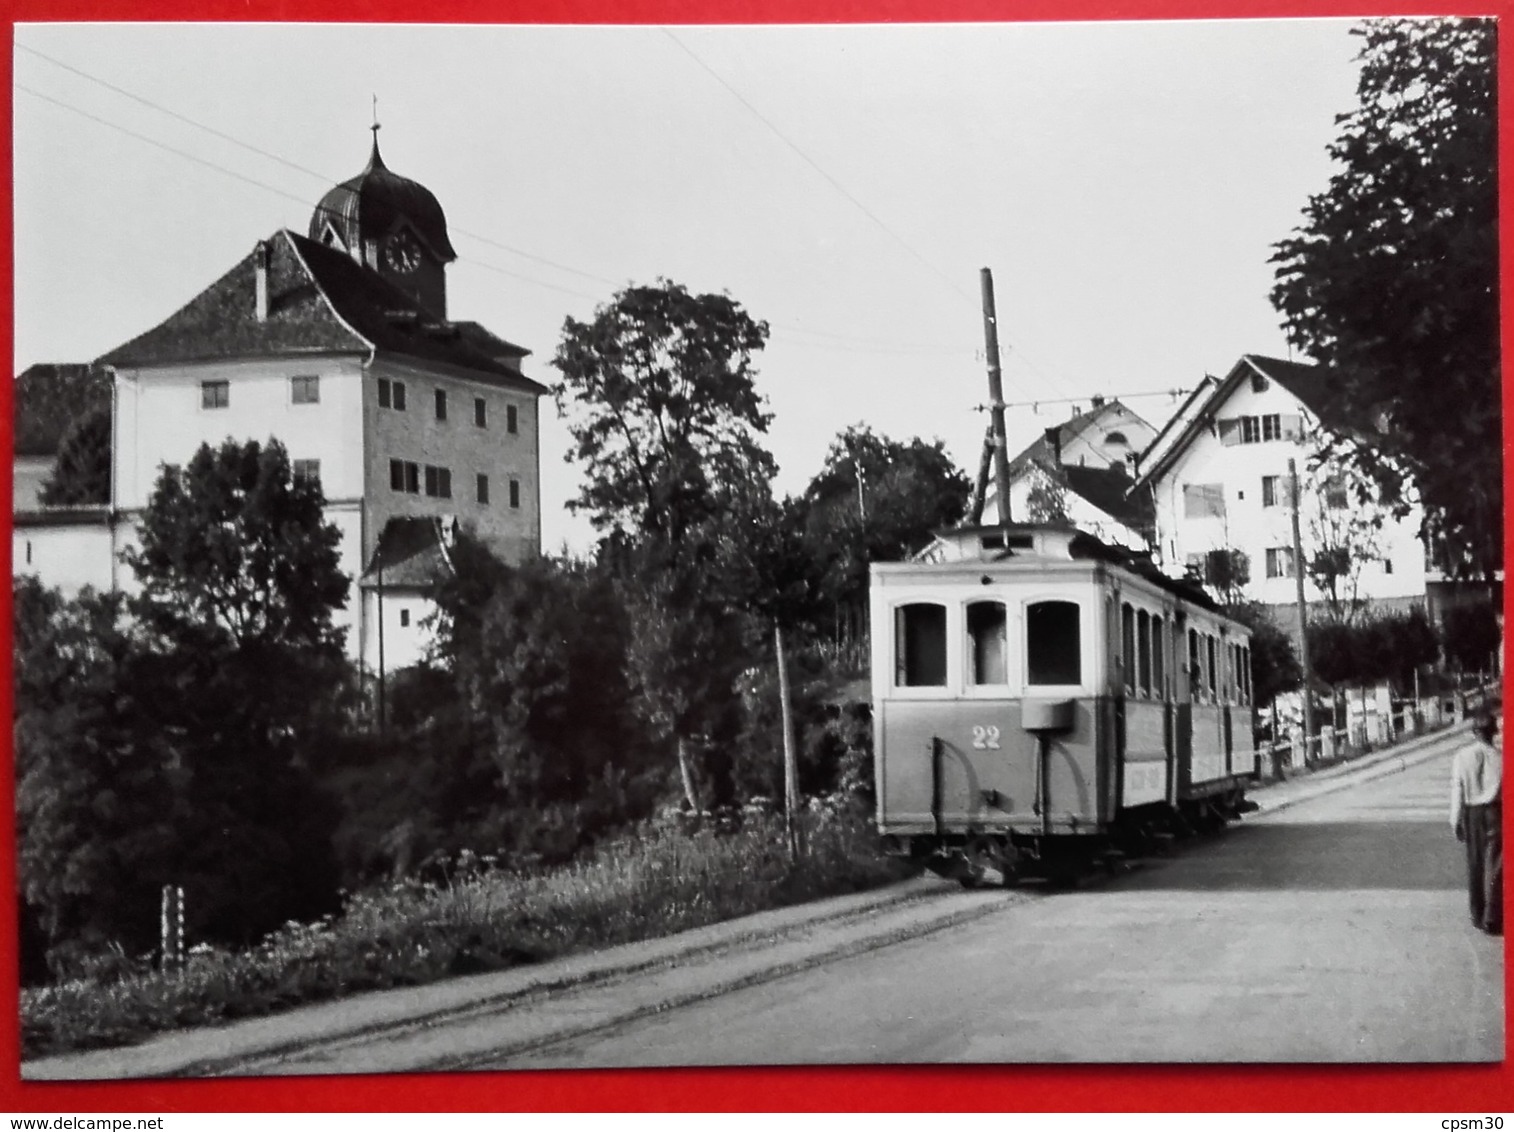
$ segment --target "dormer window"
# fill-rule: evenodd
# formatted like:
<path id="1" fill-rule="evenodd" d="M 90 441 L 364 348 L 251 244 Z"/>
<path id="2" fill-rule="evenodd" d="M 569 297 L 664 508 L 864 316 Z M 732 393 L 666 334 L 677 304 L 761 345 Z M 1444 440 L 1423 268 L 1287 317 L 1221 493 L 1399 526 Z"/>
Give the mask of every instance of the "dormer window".
<path id="1" fill-rule="evenodd" d="M 321 236 L 320 242 L 326 246 L 334 248 L 344 253 L 349 252 L 346 244 L 335 226 L 329 222 L 324 226 Z"/>

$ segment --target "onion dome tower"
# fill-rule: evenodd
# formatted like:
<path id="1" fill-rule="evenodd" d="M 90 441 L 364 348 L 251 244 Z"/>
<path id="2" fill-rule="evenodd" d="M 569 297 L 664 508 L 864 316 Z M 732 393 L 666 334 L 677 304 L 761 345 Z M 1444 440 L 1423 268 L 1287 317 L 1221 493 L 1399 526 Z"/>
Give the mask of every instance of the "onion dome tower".
<path id="1" fill-rule="evenodd" d="M 446 318 L 445 266 L 457 258 L 449 239 L 444 212 L 436 197 L 420 183 L 392 172 L 383 162 L 377 140 L 378 123 L 371 127 L 374 134 L 370 159 L 363 172 L 329 190 L 314 209 L 309 226 L 309 238 L 339 250 L 388 279 L 438 318 Z"/>

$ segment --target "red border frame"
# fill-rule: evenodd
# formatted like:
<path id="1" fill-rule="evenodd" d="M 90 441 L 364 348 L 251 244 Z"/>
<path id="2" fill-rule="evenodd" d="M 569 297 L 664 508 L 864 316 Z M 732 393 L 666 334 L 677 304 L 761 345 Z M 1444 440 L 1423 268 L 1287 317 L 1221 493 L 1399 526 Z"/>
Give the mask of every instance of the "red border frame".
<path id="1" fill-rule="evenodd" d="M 18 1077 L 18 1004 L 13 946 L 0 949 L 9 958 L 0 1017 L 0 1110 L 34 1112 L 674 1110 L 975 1111 L 1389 1111 L 1498 1112 L 1514 1108 L 1514 1063 L 1489 1066 L 1276 1066 L 860 1067 L 518 1072 L 164 1082 L 76 1084 L 24 1084 Z M 1514 14 L 1514 0 L 1485 0 L 1469 5 L 1288 0 L 795 0 L 520 0 L 509 6 L 478 0 L 423 0 L 18 0 L 12 9 L 0 72 L 0 97 L 10 110 L 15 22 L 148 21 L 436 22 L 523 23 L 679 24 L 1096 20 Z M 1509 147 L 1514 48 L 1506 44 L 1499 57 L 1501 201 L 1508 202 L 1514 174 Z M 12 133 L 7 129 L 0 172 L 8 219 L 0 230 L 0 255 L 5 267 L 0 302 L 13 311 Z M 5 772 L 0 818 L 0 847 L 14 838 L 11 776 Z M 1504 244 L 1501 259 L 1503 325 L 1514 323 L 1514 288 L 1509 287 L 1509 248 Z M 0 440 L 10 449 L 12 385 L 0 382 Z M 0 702 L 11 715 L 11 652 L 0 653 Z M 14 903 L 0 899 L 0 940 L 15 940 Z M 0 891 L 14 890 L 13 853 L 0 852 Z M 0 328 L 0 357 L 12 356 L 14 330 L 8 317 Z M 0 625 L 10 625 L 11 595 L 0 590 Z M 12 463 L 0 460 L 0 490 L 8 497 Z M 0 551 L 9 566 L 10 539 Z"/>

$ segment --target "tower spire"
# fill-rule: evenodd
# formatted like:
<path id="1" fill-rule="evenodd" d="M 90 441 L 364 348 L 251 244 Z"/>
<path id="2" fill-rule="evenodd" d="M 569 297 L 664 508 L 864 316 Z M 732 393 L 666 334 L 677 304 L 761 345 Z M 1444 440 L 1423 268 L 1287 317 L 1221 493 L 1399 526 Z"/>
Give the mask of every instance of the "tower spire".
<path id="1" fill-rule="evenodd" d="M 371 96 L 372 102 L 372 123 L 369 128 L 373 135 L 372 147 L 369 165 L 370 169 L 385 167 L 379 152 L 378 139 L 378 132 L 381 128 L 377 115 L 377 98 L 376 93 Z"/>

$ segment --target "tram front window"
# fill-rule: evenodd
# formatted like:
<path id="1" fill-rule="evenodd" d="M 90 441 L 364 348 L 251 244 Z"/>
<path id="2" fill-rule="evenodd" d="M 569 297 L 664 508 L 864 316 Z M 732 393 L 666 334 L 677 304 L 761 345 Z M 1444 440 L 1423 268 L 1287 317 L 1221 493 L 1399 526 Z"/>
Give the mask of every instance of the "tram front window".
<path id="1" fill-rule="evenodd" d="M 1001 602 L 973 602 L 967 607 L 966 620 L 971 652 L 970 683 L 974 685 L 1002 685 L 1008 683 L 1007 662 L 1007 619 L 1005 607 Z"/>
<path id="2" fill-rule="evenodd" d="M 934 604 L 911 604 L 898 607 L 895 614 L 895 639 L 896 687 L 946 686 L 946 607 Z"/>
<path id="3" fill-rule="evenodd" d="M 1027 685 L 1081 685 L 1080 611 L 1076 602 L 1048 601 L 1030 604 L 1026 610 L 1026 631 Z"/>

